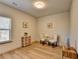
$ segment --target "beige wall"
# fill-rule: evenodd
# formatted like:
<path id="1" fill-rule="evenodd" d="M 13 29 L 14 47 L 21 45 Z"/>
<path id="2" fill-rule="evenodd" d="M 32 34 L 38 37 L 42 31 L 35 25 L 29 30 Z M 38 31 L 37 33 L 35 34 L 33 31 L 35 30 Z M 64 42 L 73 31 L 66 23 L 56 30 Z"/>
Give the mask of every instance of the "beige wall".
<path id="1" fill-rule="evenodd" d="M 52 36 L 54 32 L 55 33 L 56 32 L 59 36 L 60 37 L 59 41 L 60 39 L 60 45 L 65 44 L 66 44 L 65 40 L 69 35 L 69 21 L 70 23 L 69 16 L 69 12 L 63 12 L 65 13 L 54 14 L 56 15 L 51 15 L 39 18 L 38 21 L 38 39 L 42 39 L 41 38 L 42 33 Z M 51 29 L 47 28 L 47 24 L 50 23 L 54 24 L 53 25 L 53 28 Z"/>
<path id="2" fill-rule="evenodd" d="M 70 21 L 69 17 L 70 19 L 70 15 L 69 12 L 60 13 L 58 14 L 52 15 L 41 17 L 36 20 L 35 18 L 24 13 L 12 8 L 8 7 L 4 5 L 0 4 L 0 16 L 7 16 L 12 18 L 12 33 L 11 31 L 12 35 L 11 38 L 13 42 L 11 43 L 4 44 L 0 45 L 0 54 L 8 51 L 12 50 L 21 46 L 21 35 L 22 37 L 24 32 L 28 32 L 30 36 L 31 34 L 32 38 L 32 42 L 33 41 L 37 39 L 40 40 L 42 33 L 43 33 L 47 34 L 51 36 L 54 34 L 52 33 L 57 33 L 59 35 L 60 39 L 60 45 L 64 44 L 64 45 L 66 44 L 66 40 L 65 40 L 69 35 L 70 37 L 70 30 L 71 32 L 71 46 L 77 48 L 76 46 L 77 38 L 77 0 L 73 0 L 72 6 L 71 9 L 71 21 Z M 26 29 L 22 28 L 22 22 L 24 22 L 24 21 L 28 22 L 28 28 Z M 47 24 L 49 23 L 53 23 L 53 28 L 51 29 L 47 28 Z M 72 23 L 70 25 L 70 22 Z M 72 28 L 71 29 L 71 30 L 68 29 Z M 37 33 L 38 35 L 38 36 L 36 35 Z"/>
<path id="3" fill-rule="evenodd" d="M 21 46 L 21 37 L 23 36 L 24 32 L 25 32 L 29 33 L 32 37 L 32 41 L 36 39 L 36 22 L 35 18 L 26 14 L 12 8 L 10 8 L 4 5 L 0 4 L 0 15 L 3 16 L 7 16 L 12 18 L 12 30 L 11 34 L 12 34 L 11 38 L 13 42 L 12 43 L 8 43 L 0 45 L 0 54 L 8 51 L 12 50 Z M 24 29 L 23 27 L 22 29 L 22 22 L 27 22 L 28 24 L 28 28 Z"/>
<path id="4" fill-rule="evenodd" d="M 75 48 L 77 48 L 78 43 L 77 45 L 78 41 L 77 43 L 78 39 L 78 18 L 77 20 L 78 17 L 77 12 L 78 14 L 77 10 L 78 6 L 77 8 L 77 2 L 78 4 L 77 0 L 73 0 L 72 2 L 71 11 L 71 46 Z"/>

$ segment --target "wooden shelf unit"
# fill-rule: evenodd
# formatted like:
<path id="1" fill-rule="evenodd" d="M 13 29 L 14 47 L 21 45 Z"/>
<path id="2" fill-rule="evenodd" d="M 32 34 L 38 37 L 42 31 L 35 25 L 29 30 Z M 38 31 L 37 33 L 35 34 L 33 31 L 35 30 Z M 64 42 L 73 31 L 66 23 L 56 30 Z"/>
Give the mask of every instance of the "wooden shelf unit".
<path id="1" fill-rule="evenodd" d="M 23 47 L 25 47 L 31 45 L 31 37 L 30 36 L 28 37 L 23 37 L 21 38 L 22 46 Z"/>
<path id="2" fill-rule="evenodd" d="M 77 53 L 75 49 L 71 48 L 67 49 L 69 48 L 65 48 L 62 50 L 62 59 L 65 59 L 63 57 L 67 57 L 73 59 L 77 59 Z"/>

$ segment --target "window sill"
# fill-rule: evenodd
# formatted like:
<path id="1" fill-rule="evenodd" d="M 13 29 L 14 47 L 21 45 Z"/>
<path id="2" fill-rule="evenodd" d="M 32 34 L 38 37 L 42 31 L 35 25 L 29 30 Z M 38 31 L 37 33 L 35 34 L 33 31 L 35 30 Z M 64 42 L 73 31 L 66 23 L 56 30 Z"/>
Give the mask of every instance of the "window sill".
<path id="1" fill-rule="evenodd" d="M 3 44 L 11 43 L 13 41 L 7 41 L 3 42 L 0 42 L 0 45 Z"/>

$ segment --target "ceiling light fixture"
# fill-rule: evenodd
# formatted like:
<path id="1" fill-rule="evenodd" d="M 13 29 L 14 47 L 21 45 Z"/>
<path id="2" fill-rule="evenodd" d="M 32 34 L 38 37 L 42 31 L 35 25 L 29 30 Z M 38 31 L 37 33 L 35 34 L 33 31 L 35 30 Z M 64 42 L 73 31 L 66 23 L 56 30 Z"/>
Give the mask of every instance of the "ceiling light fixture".
<path id="1" fill-rule="evenodd" d="M 46 1 L 42 0 L 34 0 L 33 4 L 36 8 L 41 9 L 45 7 L 46 5 Z"/>

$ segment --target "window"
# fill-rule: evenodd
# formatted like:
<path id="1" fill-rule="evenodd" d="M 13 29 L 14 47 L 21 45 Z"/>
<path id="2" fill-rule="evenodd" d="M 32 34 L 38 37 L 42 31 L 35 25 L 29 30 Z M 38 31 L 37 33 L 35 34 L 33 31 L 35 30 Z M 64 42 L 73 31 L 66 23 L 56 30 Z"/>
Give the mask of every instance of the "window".
<path id="1" fill-rule="evenodd" d="M 0 43 L 3 43 L 11 41 L 10 40 L 11 27 L 11 19 L 7 17 L 4 17 L 0 16 Z"/>

